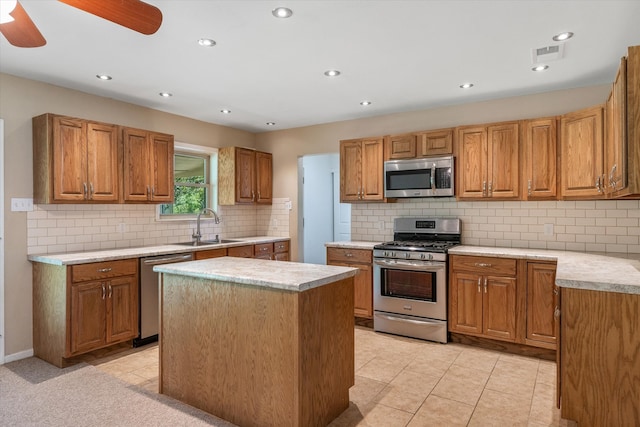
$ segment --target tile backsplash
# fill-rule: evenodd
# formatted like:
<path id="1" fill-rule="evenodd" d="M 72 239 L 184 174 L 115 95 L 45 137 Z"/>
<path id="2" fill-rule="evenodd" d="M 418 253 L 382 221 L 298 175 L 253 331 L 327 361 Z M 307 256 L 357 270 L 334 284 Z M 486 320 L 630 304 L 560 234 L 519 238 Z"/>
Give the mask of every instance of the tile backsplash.
<path id="1" fill-rule="evenodd" d="M 156 221 L 156 205 L 133 205 L 124 204 L 102 205 L 52 205 L 35 205 L 33 211 L 27 213 L 27 254 L 71 252 L 123 248 L 174 243 L 191 240 L 191 236 L 196 226 L 196 220 Z M 221 219 L 221 224 L 216 224 L 211 220 L 201 220 L 201 232 L 204 239 L 213 239 L 217 233 L 222 238 L 230 238 L 260 236 L 289 237 L 289 219 L 288 198 L 273 199 L 273 205 L 249 206 L 220 206 L 217 212 Z"/>
<path id="2" fill-rule="evenodd" d="M 458 201 L 454 198 L 437 199 L 409 199 L 387 204 L 380 203 L 352 204 L 352 240 L 385 241 L 393 239 L 393 219 L 400 216 L 457 217 L 462 220 L 462 243 L 472 245 L 598 252 L 640 253 L 640 202 L 636 200 L 612 201 L 552 201 L 536 202 L 520 201 L 506 202 Z"/>

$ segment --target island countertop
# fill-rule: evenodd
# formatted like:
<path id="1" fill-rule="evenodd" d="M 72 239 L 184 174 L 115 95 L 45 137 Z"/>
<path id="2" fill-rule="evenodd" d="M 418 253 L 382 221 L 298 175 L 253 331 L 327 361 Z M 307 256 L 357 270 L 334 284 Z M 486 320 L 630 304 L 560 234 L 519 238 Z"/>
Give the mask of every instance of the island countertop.
<path id="1" fill-rule="evenodd" d="M 222 281 L 241 284 L 299 292 L 318 287 L 343 279 L 355 276 L 359 270 L 354 268 L 300 263 L 287 261 L 277 261 L 247 258 L 227 257 L 222 257 L 203 260 L 160 265 L 154 267 L 155 272 Z"/>

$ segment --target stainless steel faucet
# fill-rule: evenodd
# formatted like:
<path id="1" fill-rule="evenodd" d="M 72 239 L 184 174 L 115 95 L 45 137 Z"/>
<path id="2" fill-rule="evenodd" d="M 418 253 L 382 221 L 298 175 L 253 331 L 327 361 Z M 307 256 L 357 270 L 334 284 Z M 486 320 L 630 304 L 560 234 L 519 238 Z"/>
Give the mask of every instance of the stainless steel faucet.
<path id="1" fill-rule="evenodd" d="M 217 225 L 218 224 L 220 223 L 220 219 L 217 214 L 213 209 L 209 208 L 204 208 L 197 216 L 197 227 L 196 231 L 192 234 L 192 238 L 193 238 L 195 243 L 199 243 L 201 239 L 202 235 L 201 234 L 200 225 L 201 215 L 207 212 L 211 212 L 214 216 L 214 221 Z"/>

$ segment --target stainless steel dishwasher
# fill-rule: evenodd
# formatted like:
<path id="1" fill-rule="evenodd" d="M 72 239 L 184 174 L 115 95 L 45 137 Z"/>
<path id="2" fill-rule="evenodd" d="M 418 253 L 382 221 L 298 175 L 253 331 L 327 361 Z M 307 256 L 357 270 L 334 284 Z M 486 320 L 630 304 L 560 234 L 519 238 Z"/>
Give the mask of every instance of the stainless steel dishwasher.
<path id="1" fill-rule="evenodd" d="M 153 271 L 153 267 L 157 265 L 187 261 L 193 260 L 193 253 L 186 254 L 177 254 L 157 256 L 140 258 L 140 276 L 139 299 L 139 328 L 140 334 L 133 342 L 134 347 L 144 345 L 158 340 L 159 326 L 159 286 L 158 273 Z"/>

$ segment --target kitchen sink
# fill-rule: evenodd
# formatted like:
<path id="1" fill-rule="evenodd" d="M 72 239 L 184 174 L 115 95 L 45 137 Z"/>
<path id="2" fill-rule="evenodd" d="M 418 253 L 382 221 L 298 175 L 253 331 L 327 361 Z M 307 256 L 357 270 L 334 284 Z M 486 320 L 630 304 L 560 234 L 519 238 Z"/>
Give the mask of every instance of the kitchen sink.
<path id="1" fill-rule="evenodd" d="M 207 246 L 228 243 L 232 243 L 237 242 L 240 240 L 228 239 L 221 239 L 217 240 L 202 240 L 198 242 L 192 241 L 175 243 L 176 245 L 189 246 L 195 246 L 193 247 L 202 246 Z"/>

